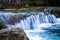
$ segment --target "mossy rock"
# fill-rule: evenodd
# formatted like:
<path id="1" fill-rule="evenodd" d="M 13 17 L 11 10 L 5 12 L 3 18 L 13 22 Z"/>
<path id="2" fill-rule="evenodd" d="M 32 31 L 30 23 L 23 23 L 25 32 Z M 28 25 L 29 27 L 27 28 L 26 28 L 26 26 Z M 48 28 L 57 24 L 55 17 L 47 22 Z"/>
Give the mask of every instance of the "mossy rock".
<path id="1" fill-rule="evenodd" d="M 19 28 L 6 28 L 8 29 L 4 29 L 0 30 L 0 40 L 29 40 L 23 29 Z"/>

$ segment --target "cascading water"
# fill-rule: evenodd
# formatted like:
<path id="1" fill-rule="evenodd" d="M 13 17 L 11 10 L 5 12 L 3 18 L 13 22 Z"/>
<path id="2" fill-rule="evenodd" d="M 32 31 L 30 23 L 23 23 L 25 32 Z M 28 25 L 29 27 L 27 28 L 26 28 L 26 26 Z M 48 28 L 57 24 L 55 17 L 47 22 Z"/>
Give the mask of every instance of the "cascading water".
<path id="1" fill-rule="evenodd" d="M 4 23 L 5 21 L 5 24 L 11 25 L 15 27 L 18 27 L 23 28 L 30 40 L 60 40 L 60 35 L 59 37 L 60 33 L 60 30 L 59 32 L 60 28 L 60 24 L 58 23 L 60 23 L 59 19 L 60 21 L 60 18 L 56 18 L 54 15 L 50 14 L 46 14 L 43 12 L 31 12 L 26 14 L 22 13 L 23 14 L 19 14 L 7 13 L 9 14 L 5 13 L 5 15 L 2 11 L 1 13 L 0 16 L 0 20 L 1 18 Z M 44 12 L 46 10 L 45 8 Z"/>

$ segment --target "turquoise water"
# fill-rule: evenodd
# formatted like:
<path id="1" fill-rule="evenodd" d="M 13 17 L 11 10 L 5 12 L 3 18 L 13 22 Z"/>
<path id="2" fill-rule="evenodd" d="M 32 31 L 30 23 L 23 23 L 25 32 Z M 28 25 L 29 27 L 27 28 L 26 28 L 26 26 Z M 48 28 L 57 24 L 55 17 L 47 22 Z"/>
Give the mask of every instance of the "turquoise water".
<path id="1" fill-rule="evenodd" d="M 35 36 L 38 35 L 39 40 L 42 40 L 40 39 L 40 36 L 43 40 L 60 40 L 60 36 L 58 36 L 54 34 L 51 34 L 51 33 L 39 33 L 37 34 L 37 33 L 35 34 L 35 33 L 30 33 L 32 35 L 33 38 Z M 36 39 L 37 40 L 37 38 L 35 37 Z M 33 34 L 33 35 L 32 34 Z"/>
<path id="2" fill-rule="evenodd" d="M 30 40 L 60 40 L 60 27 L 59 29 L 60 25 L 60 24 L 56 24 L 52 26 L 55 28 L 50 28 L 39 30 L 41 29 L 34 30 L 30 30 L 26 31 L 26 33 Z M 48 29 L 49 29 L 49 30 L 48 31 Z M 45 30 L 46 30 L 46 31 L 45 32 Z"/>

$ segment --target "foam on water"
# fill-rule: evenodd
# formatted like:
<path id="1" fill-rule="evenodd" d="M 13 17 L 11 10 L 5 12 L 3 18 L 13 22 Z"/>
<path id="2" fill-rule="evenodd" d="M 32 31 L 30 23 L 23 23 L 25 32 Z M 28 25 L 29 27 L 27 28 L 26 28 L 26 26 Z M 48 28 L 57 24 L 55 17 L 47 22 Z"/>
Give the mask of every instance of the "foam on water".
<path id="1" fill-rule="evenodd" d="M 24 30 L 30 40 L 60 40 L 60 36 L 57 36 L 58 35 L 58 33 L 55 34 L 55 33 L 51 33 L 50 31 L 42 29 L 40 27 L 43 25 L 45 25 L 45 26 L 43 26 L 43 28 L 51 27 L 50 29 L 58 29 L 56 28 L 58 25 L 55 24 L 56 26 L 55 28 L 52 28 L 52 27 L 55 27 L 51 25 L 54 25 L 54 24 L 47 24 L 48 25 L 42 24 L 42 25 L 40 25 L 40 27 L 38 29 L 35 29 L 35 30 Z M 48 26 L 46 27 L 46 26 Z M 52 26 L 52 27 L 51 26 Z M 53 31 L 53 30 L 52 30 Z"/>

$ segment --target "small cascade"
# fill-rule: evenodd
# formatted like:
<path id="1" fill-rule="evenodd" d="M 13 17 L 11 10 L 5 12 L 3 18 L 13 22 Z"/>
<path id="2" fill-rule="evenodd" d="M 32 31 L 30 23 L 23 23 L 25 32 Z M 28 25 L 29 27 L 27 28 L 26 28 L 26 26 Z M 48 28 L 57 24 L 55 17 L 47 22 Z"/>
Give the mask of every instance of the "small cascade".
<path id="1" fill-rule="evenodd" d="M 30 14 L 28 15 L 28 14 L 13 14 L 13 13 L 7 14 L 7 13 L 4 14 L 4 13 L 2 13 L 0 14 L 3 21 L 8 24 L 14 25 L 15 26 L 23 28 L 23 29 L 36 29 L 38 25 L 43 23 L 56 23 L 56 17 L 54 15 L 50 14 L 47 15 L 44 12 L 37 12 L 38 14 L 37 14 L 34 12 L 35 14 Z M 19 24 L 19 26 L 17 24 Z M 32 12 L 31 12 L 32 13 Z M 29 15 L 30 15 L 30 16 Z"/>
<path id="2" fill-rule="evenodd" d="M 48 17 L 49 23 L 55 23 L 56 21 L 56 17 L 54 15 L 48 14 Z"/>
<path id="3" fill-rule="evenodd" d="M 50 10 L 50 8 L 46 9 L 43 12 L 22 12 L 22 13 L 17 13 L 16 14 L 11 12 L 11 13 L 4 13 L 4 12 L 0 12 L 0 27 L 2 29 L 2 26 L 3 28 L 10 28 L 10 27 L 20 27 L 20 28 L 23 28 L 30 40 L 49 40 L 50 38 L 51 40 L 55 40 L 56 39 L 56 40 L 60 40 L 60 38 L 58 39 L 56 38 L 55 37 L 58 37 L 56 35 L 60 35 L 60 31 L 59 30 L 60 30 L 60 18 L 56 18 L 53 14 L 50 13 L 51 10 Z M 57 33 L 56 33 L 57 32 Z M 58 33 L 59 33 L 59 34 Z M 54 38 L 53 38 L 54 37 Z"/>

